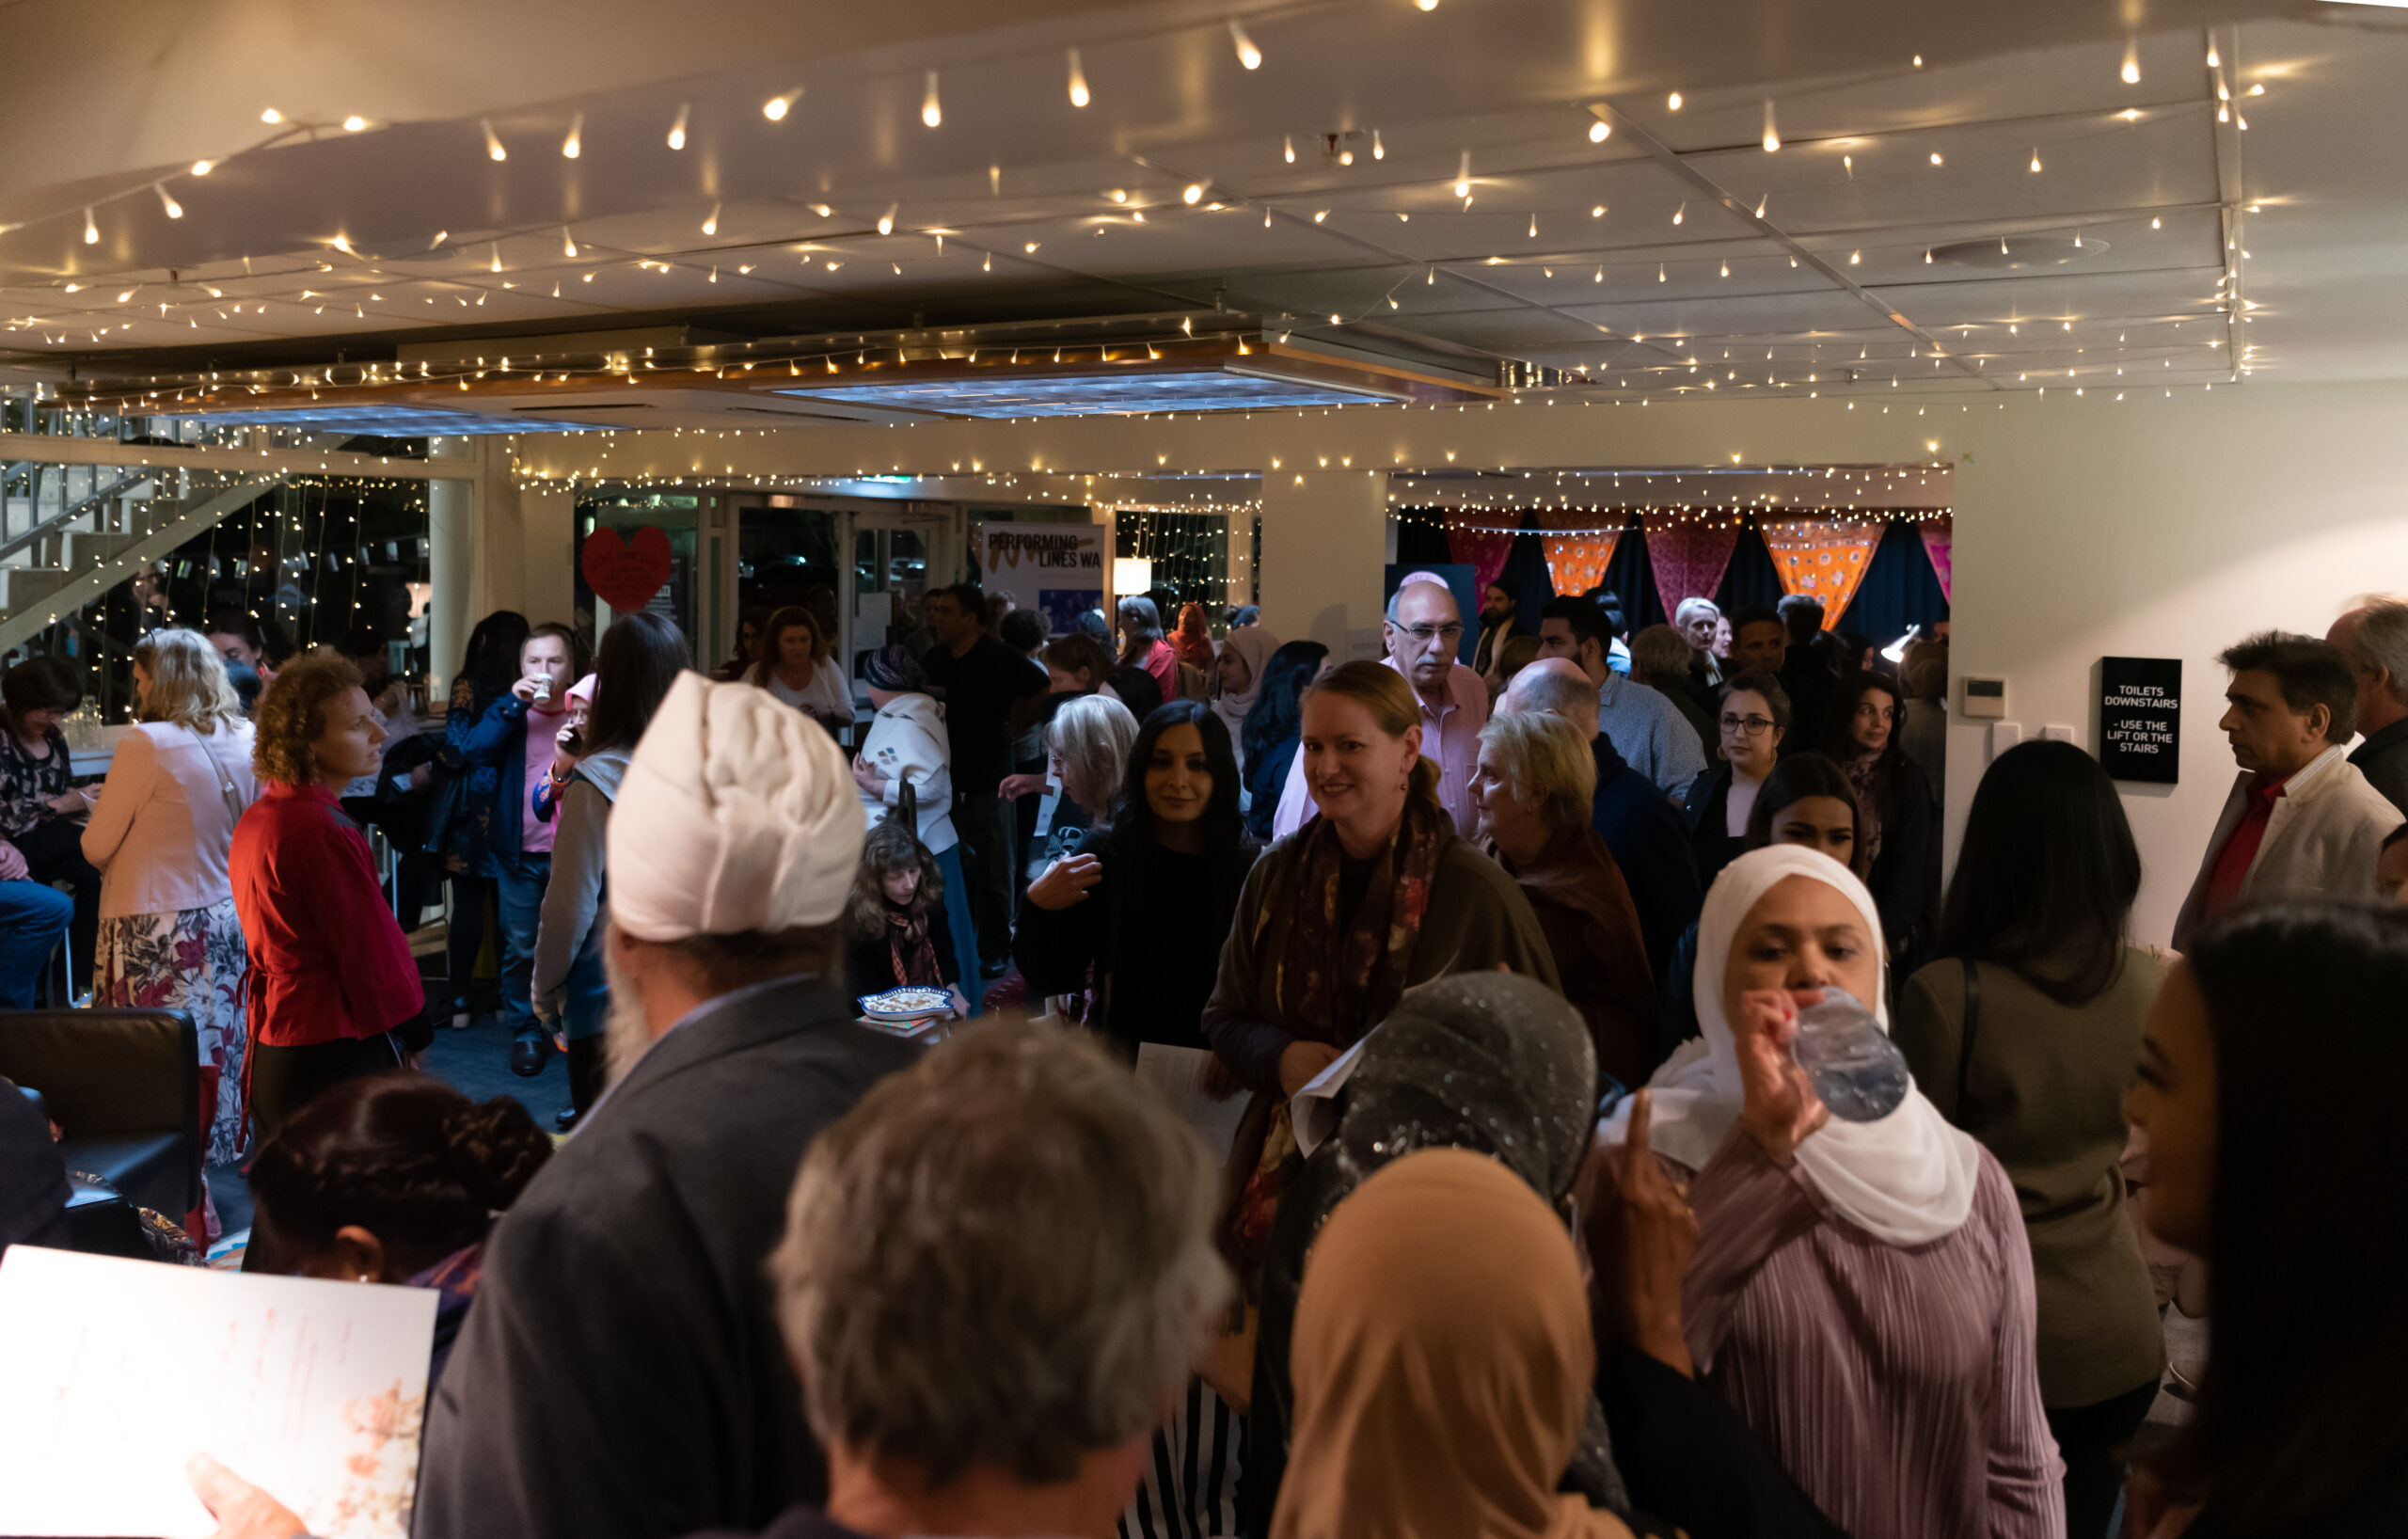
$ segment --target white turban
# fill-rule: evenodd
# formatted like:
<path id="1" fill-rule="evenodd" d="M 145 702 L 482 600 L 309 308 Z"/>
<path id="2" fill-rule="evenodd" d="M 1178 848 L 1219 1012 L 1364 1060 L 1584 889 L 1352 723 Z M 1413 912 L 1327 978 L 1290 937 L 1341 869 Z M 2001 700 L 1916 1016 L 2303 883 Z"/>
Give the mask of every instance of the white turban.
<path id="1" fill-rule="evenodd" d="M 817 722 L 753 685 L 715 683 L 690 671 L 679 674 L 629 760 L 608 828 L 609 906 L 612 921 L 632 936 L 659 943 L 704 934 L 770 932 L 831 922 L 843 912 L 855 875 L 866 820 L 844 754 Z"/>

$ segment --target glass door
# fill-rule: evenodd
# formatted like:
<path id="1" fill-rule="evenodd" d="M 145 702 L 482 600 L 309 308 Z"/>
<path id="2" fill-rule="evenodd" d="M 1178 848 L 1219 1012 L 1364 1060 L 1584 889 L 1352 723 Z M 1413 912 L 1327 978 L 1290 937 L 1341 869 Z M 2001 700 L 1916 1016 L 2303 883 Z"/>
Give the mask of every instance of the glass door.
<path id="1" fill-rule="evenodd" d="M 852 559 L 847 572 L 849 585 L 845 596 L 848 674 L 859 685 L 861 658 L 879 647 L 898 641 L 920 652 L 930 643 L 925 625 L 925 600 L 928 590 L 958 579 L 961 516 L 958 509 L 898 505 L 860 509 L 850 514 Z"/>

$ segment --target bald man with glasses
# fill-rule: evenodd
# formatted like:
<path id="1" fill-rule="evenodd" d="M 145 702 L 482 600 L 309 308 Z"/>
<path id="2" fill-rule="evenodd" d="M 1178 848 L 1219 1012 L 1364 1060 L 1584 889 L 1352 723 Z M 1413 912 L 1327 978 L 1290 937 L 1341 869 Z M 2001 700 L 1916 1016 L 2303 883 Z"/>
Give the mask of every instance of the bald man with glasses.
<path id="1" fill-rule="evenodd" d="M 1478 737 L 1490 716 L 1489 691 L 1480 674 L 1457 660 L 1465 629 L 1457 601 L 1442 579 L 1421 571 L 1405 577 L 1389 604 L 1382 633 L 1388 653 L 1384 664 L 1402 673 L 1412 688 L 1423 715 L 1423 755 L 1437 765 L 1439 798 L 1464 838 L 1476 834 L 1480 808 L 1471 789 L 1479 754 Z M 1304 772 L 1304 754 L 1297 754 L 1273 821 L 1274 838 L 1283 837 L 1309 820 L 1315 811 Z"/>

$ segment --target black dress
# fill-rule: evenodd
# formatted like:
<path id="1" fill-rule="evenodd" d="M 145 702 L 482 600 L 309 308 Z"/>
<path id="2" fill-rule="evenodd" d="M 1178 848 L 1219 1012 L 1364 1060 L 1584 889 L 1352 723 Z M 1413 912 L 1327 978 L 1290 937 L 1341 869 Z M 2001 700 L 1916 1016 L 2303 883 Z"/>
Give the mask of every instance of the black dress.
<path id="1" fill-rule="evenodd" d="M 1112 829 L 1091 831 L 1073 852 L 1099 858 L 1103 876 L 1080 901 L 1056 912 L 1021 901 L 1013 954 L 1033 995 L 1076 994 L 1094 985 L 1097 999 L 1086 1024 L 1111 1038 L 1133 1058 L 1141 1041 L 1209 1050 L 1200 1023 L 1216 980 L 1221 954 L 1256 848 L 1244 843 L 1196 855 L 1180 854 L 1140 838 L 1116 838 Z"/>
<path id="2" fill-rule="evenodd" d="M 1709 892 L 1719 872 L 1745 850 L 1745 839 L 1728 834 L 1728 800 L 1734 778 L 1733 767 L 1727 761 L 1705 770 L 1691 784 L 1684 804 L 1701 892 Z"/>

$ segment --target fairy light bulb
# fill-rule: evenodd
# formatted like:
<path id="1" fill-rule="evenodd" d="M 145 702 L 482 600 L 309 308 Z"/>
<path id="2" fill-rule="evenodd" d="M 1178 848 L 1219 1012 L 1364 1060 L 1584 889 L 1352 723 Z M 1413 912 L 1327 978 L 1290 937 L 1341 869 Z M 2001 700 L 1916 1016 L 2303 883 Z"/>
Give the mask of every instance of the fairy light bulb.
<path id="1" fill-rule="evenodd" d="M 1189 183 L 1182 191 L 1181 197 L 1184 203 L 1193 206 L 1200 201 L 1206 189 L 1202 182 Z"/>
<path id="2" fill-rule="evenodd" d="M 1374 160 L 1385 160 L 1384 145 L 1379 129 L 1374 129 L 1372 133 L 1371 153 Z"/>
<path id="3" fill-rule="evenodd" d="M 1679 91 L 1671 92 L 1668 99 L 1668 110 L 1675 112 L 1681 111 L 1683 104 L 1683 98 Z"/>
<path id="4" fill-rule="evenodd" d="M 1677 207 L 1671 222 L 1676 227 L 1684 224 L 1686 209 L 1686 202 L 1685 200 Z"/>
<path id="5" fill-rule="evenodd" d="M 926 76 L 926 86 L 920 117 L 925 125 L 932 129 L 941 126 L 943 114 L 939 93 L 938 73 L 934 71 L 927 71 Z"/>
<path id="6" fill-rule="evenodd" d="M 668 147 L 673 151 L 682 151 L 686 146 L 688 123 L 690 106 L 682 103 L 668 133 L 666 140 Z"/>
<path id="7" fill-rule="evenodd" d="M 271 105 L 262 110 L 260 120 L 270 125 L 277 125 L 284 121 L 283 116 L 278 109 Z"/>
<path id="8" fill-rule="evenodd" d="M 368 127 L 368 119 L 356 114 L 343 119 L 341 125 L 347 133 L 357 133 Z"/>
<path id="9" fill-rule="evenodd" d="M 166 216 L 171 219 L 181 219 L 183 215 L 183 209 L 168 192 L 164 183 L 154 184 L 154 189 L 160 199 Z"/>
<path id="10" fill-rule="evenodd" d="M 1768 192 L 1762 196 L 1754 210 L 1754 217 L 1759 220 L 1763 220 L 1766 216 L 1766 209 L 1768 205 Z"/>
<path id="11" fill-rule="evenodd" d="M 212 160 L 197 160 L 190 168 L 191 174 L 197 177 L 206 177 L 214 169 L 214 164 Z"/>
<path id="12" fill-rule="evenodd" d="M 2135 44 L 2128 44 L 2119 76 L 2126 85 L 2137 85 L 2140 81 L 2141 75 Z"/>
<path id="13" fill-rule="evenodd" d="M 1291 135 L 1283 135 L 1283 156 L 1286 163 L 1294 164 L 1296 157 L 1295 151 Z"/>
<path id="14" fill-rule="evenodd" d="M 1762 147 L 1767 152 L 1776 151 L 1782 147 L 1775 120 L 1773 104 L 1768 101 L 1765 103 Z"/>
<path id="15" fill-rule="evenodd" d="M 566 258 L 575 259 L 578 254 L 578 249 L 567 227 L 562 226 L 563 253 Z"/>
<path id="16" fill-rule="evenodd" d="M 1083 108 L 1089 104 L 1091 98 L 1079 50 L 1074 48 L 1068 50 L 1068 94 L 1073 107 Z"/>
<path id="17" fill-rule="evenodd" d="M 335 249 L 346 255 L 356 255 L 345 235 L 340 233 L 332 239 L 331 244 Z"/>
<path id="18" fill-rule="evenodd" d="M 582 114 L 574 115 L 569 132 L 562 146 L 562 153 L 564 158 L 574 160 L 579 158 L 581 151 L 581 138 Z"/>
<path id="19" fill-rule="evenodd" d="M 1609 135 L 1611 131 L 1609 123 L 1600 119 L 1593 121 L 1588 131 L 1588 137 L 1592 143 L 1603 143 Z"/>
<path id="20" fill-rule="evenodd" d="M 1227 24 L 1238 59 L 1244 68 L 1250 71 L 1259 69 L 1262 61 L 1262 54 L 1235 19 Z"/>
<path id="21" fill-rule="evenodd" d="M 507 151 L 488 119 L 479 119 L 485 139 L 488 157 L 495 162 L 502 162 L 507 160 Z"/>
<path id="22" fill-rule="evenodd" d="M 877 222 L 878 232 L 882 236 L 892 234 L 896 215 L 899 211 L 899 204 L 891 204 L 887 210 L 881 214 Z"/>
<path id="23" fill-rule="evenodd" d="M 1452 189 L 1455 197 L 1467 198 L 1471 194 L 1470 172 L 1470 158 L 1468 151 L 1463 151 L 1459 162 L 1459 173 Z"/>
<path id="24" fill-rule="evenodd" d="M 783 121 L 802 92 L 799 87 L 794 90 L 769 99 L 762 104 L 763 117 L 773 122 Z"/>
<path id="25" fill-rule="evenodd" d="M 2205 65 L 2211 70 L 2219 68 L 2221 63 L 2219 53 L 2215 44 L 2211 40 L 2208 45 Z"/>
<path id="26" fill-rule="evenodd" d="M 491 249 L 490 271 L 497 274 L 503 270 L 498 242 L 492 245 Z"/>
<path id="27" fill-rule="evenodd" d="M 1929 164 L 1936 167 L 1943 165 L 1943 156 L 1939 151 L 1932 151 L 1928 157 Z"/>
<path id="28" fill-rule="evenodd" d="M 701 232 L 706 236 L 715 236 L 718 231 L 719 220 L 722 205 L 716 202 L 701 227 Z"/>
<path id="29" fill-rule="evenodd" d="M 2036 174 L 2041 172 L 2043 168 L 2041 160 L 2035 146 L 2032 153 L 2028 167 L 2029 171 Z"/>

